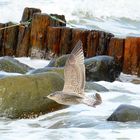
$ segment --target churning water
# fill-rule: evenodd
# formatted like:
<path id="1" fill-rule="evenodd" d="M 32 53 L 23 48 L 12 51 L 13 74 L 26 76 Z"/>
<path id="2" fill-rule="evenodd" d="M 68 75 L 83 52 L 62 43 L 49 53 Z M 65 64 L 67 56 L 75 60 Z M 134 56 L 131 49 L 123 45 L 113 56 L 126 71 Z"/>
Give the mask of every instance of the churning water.
<path id="1" fill-rule="evenodd" d="M 97 82 L 97 83 L 102 85 L 109 89 L 109 92 L 101 92 L 102 100 L 103 98 L 103 103 L 95 108 L 89 107 L 85 105 L 78 105 L 72 106 L 68 108 L 44 115 L 34 119 L 22 119 L 12 120 L 5 118 L 0 118 L 0 140 L 32 140 L 30 139 L 39 140 L 78 140 L 76 139 L 85 140 L 116 140 L 139 140 L 140 134 L 140 123 L 136 122 L 129 122 L 125 123 L 117 122 L 107 122 L 106 120 L 117 107 L 121 104 L 129 104 L 137 106 L 140 106 L 140 85 L 129 82 L 133 79 L 139 79 L 135 76 L 121 74 L 120 78 L 123 82 L 116 81 L 112 83 L 103 81 Z M 36 67 L 40 68 L 47 65 L 49 61 L 41 60 L 31 60 L 28 58 L 16 58 L 23 63 L 29 64 L 31 66 L 35 68 Z M 87 92 L 91 94 L 95 93 L 94 89 Z"/>
<path id="2" fill-rule="evenodd" d="M 140 1 L 138 0 L 116 0 L 118 1 L 110 0 L 60 0 L 29 0 L 31 1 L 25 0 L 0 0 L 0 22 L 6 22 L 10 20 L 11 21 L 19 22 L 21 18 L 23 11 L 25 7 L 34 7 L 39 8 L 43 11 L 42 12 L 50 14 L 51 13 L 63 14 L 66 16 L 66 20 L 77 27 L 81 27 L 89 29 L 97 29 L 106 31 L 111 32 L 118 36 L 140 36 Z"/>
<path id="3" fill-rule="evenodd" d="M 140 123 L 136 122 L 121 123 L 119 122 L 107 122 L 106 120 L 115 109 L 121 104 L 129 104 L 133 105 L 140 106 L 140 86 L 129 82 L 133 77 L 133 76 L 121 74 L 121 79 L 123 82 L 116 81 L 112 83 L 103 81 L 97 82 L 109 89 L 109 92 L 102 92 L 101 95 L 103 99 L 103 103 L 96 108 L 92 108 L 84 105 L 80 105 L 72 106 L 66 109 L 47 114 L 39 117 L 35 119 L 24 119 L 12 120 L 5 118 L 0 118 L 0 140 L 32 140 L 30 139 L 39 140 L 78 140 L 76 139 L 85 140 L 140 140 Z M 39 8 L 45 13 L 54 13 L 63 14 L 66 16 L 66 20 L 76 26 L 85 28 L 90 29 L 98 29 L 111 32 L 118 36 L 140 36 L 140 0 L 119 0 L 115 1 L 111 0 L 48 0 L 5 0 L 0 0 L 0 22 L 6 22 L 10 21 L 19 22 L 21 18 L 23 11 L 25 7 L 34 7 Z M 48 64 L 48 62 L 36 60 L 32 61 L 28 58 L 17 58 L 22 62 L 27 64 L 35 68 L 43 67 Z M 94 93 L 95 91 L 90 90 L 89 93 Z"/>

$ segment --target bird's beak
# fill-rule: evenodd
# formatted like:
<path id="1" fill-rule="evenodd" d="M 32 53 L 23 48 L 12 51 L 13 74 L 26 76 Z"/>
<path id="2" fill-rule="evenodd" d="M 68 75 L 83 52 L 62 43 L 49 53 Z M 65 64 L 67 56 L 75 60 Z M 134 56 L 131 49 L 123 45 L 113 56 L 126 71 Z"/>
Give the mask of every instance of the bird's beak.
<path id="1" fill-rule="evenodd" d="M 49 98 L 49 94 L 48 96 L 43 96 L 43 99 L 45 99 Z"/>
<path id="2" fill-rule="evenodd" d="M 50 95 L 47 95 L 49 96 L 45 96 L 48 98 L 50 98 Z"/>

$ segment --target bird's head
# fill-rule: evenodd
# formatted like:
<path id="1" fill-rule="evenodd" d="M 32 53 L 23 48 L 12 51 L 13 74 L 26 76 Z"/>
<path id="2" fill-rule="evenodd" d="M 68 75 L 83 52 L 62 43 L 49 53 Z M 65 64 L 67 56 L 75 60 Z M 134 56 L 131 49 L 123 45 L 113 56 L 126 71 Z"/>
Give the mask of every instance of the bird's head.
<path id="1" fill-rule="evenodd" d="M 47 98 L 54 100 L 57 100 L 60 96 L 60 91 L 55 91 L 57 92 L 52 93 L 47 96 Z"/>

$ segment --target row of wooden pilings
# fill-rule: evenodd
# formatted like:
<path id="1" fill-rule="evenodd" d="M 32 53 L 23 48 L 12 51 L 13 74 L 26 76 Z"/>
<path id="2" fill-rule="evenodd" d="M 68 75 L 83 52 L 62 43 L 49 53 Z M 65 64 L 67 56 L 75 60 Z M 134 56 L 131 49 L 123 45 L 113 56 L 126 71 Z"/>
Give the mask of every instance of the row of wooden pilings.
<path id="1" fill-rule="evenodd" d="M 0 56 L 17 56 L 15 57 L 29 56 L 39 58 L 45 58 L 47 59 L 55 55 L 59 56 L 70 53 L 73 48 L 79 39 L 83 42 L 83 46 L 85 57 L 90 57 L 98 55 L 107 55 L 115 57 L 116 62 L 120 64 L 124 73 L 130 74 L 134 74 L 140 76 L 140 37 L 136 37 L 116 38 L 113 34 L 102 31 L 82 29 L 76 28 L 72 28 L 66 27 L 66 21 L 64 15 L 56 15 L 58 14 L 50 15 L 42 13 L 40 9 L 32 8 L 25 8 L 23 14 L 20 25 L 16 26 L 11 22 L 4 24 L 0 23 Z M 55 20 L 51 17 L 59 18 L 65 22 L 63 23 L 59 20 Z M 9 28 L 4 27 L 9 27 L 12 25 L 13 27 Z M 31 21 L 29 22 L 26 24 L 27 21 Z"/>

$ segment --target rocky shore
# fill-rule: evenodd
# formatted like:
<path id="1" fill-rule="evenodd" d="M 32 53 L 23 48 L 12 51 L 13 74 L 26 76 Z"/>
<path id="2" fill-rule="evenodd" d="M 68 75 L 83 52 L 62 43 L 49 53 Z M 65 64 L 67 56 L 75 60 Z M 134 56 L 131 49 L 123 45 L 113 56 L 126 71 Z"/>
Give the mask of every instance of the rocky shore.
<path id="1" fill-rule="evenodd" d="M 69 54 L 75 45 L 80 40 L 82 39 L 85 58 L 86 78 L 86 85 L 85 90 L 94 90 L 100 92 L 105 92 L 109 91 L 105 87 L 93 82 L 102 80 L 112 82 L 117 78 L 118 78 L 121 72 L 129 74 L 134 74 L 140 77 L 140 38 L 138 37 L 117 38 L 113 34 L 102 31 L 81 29 L 66 27 L 65 15 L 50 15 L 42 13 L 40 9 L 30 8 L 25 8 L 20 24 L 17 26 L 11 22 L 3 24 L 0 24 L 0 56 L 4 56 L 0 58 L 0 70 L 3 71 L 22 74 L 19 76 L 14 76 L 0 75 L 0 116 L 5 116 L 11 118 L 27 118 L 34 117 L 53 111 L 61 109 L 66 107 L 44 97 L 57 90 L 62 90 L 64 82 L 64 66 Z M 139 108 L 127 105 L 122 105 L 106 120 L 111 121 L 122 121 L 122 122 L 139 120 L 140 113 L 134 115 Z M 46 67 L 39 69 L 33 69 L 19 62 L 12 57 L 14 56 L 18 57 L 25 56 L 29 56 L 32 58 L 47 59 L 51 59 L 50 63 Z M 123 117 L 117 116 L 119 111 Z M 136 111 L 130 111 L 134 108 Z"/>
<path id="2" fill-rule="evenodd" d="M 66 64 L 63 62 L 63 66 L 61 61 L 63 60 L 62 57 L 58 58 L 60 63 L 56 65 L 54 65 L 50 62 L 49 66 L 47 66 L 41 69 L 35 69 L 31 68 L 24 64 L 23 64 L 11 57 L 2 57 L 0 60 L 0 67 L 1 71 L 3 71 L 11 73 L 18 73 L 18 75 L 11 75 L 1 74 L 0 77 L 0 116 L 3 116 L 11 118 L 27 118 L 36 117 L 42 114 L 43 114 L 65 108 L 68 106 L 61 105 L 47 98 L 45 97 L 54 91 L 58 91 L 63 89 L 64 84 L 64 67 L 62 67 Z M 90 90 L 94 90 L 98 92 L 106 92 L 109 90 L 104 87 L 96 83 L 91 82 L 87 82 L 86 85 L 85 89 L 86 91 Z M 95 81 L 94 77 L 90 77 L 90 81 Z M 66 60 L 67 56 L 66 58 L 65 56 L 65 62 Z M 60 65 L 61 63 L 61 67 L 59 67 Z M 108 76 L 105 77 L 108 78 Z"/>
<path id="3" fill-rule="evenodd" d="M 16 57 L 24 56 L 30 56 L 33 58 L 42 58 L 49 59 L 56 56 L 61 56 L 61 55 L 70 53 L 73 48 L 78 40 L 82 40 L 83 44 L 84 52 L 86 58 L 87 58 L 99 55 L 106 55 L 113 56 L 115 60 L 121 67 L 121 71 L 127 74 L 134 74 L 140 76 L 140 37 L 136 37 L 116 38 L 113 34 L 102 31 L 74 28 L 66 27 L 66 21 L 64 15 L 60 15 L 54 14 L 50 15 L 42 13 L 40 9 L 32 8 L 25 8 L 23 14 L 20 26 L 15 26 L 11 28 L 6 28 L 15 24 L 11 22 L 3 24 L 2 22 L 0 25 L 0 56 L 18 56 Z"/>

